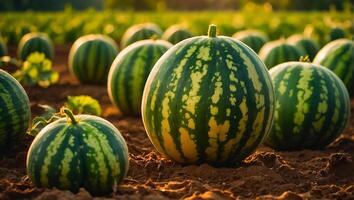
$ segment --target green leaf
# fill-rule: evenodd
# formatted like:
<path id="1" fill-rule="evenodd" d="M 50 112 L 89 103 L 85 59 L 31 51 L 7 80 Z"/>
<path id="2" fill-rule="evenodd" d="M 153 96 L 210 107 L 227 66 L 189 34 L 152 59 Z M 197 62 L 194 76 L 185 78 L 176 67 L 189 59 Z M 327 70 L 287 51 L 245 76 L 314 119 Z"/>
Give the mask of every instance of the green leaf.
<path id="1" fill-rule="evenodd" d="M 29 135 L 36 136 L 44 127 L 53 122 L 59 119 L 60 119 L 61 115 L 60 113 L 50 106 L 46 105 L 39 105 L 39 107 L 43 109 L 44 113 L 39 116 L 35 117 L 32 122 L 32 126 L 27 132 Z"/>
<path id="2" fill-rule="evenodd" d="M 22 68 L 14 73 L 13 76 L 20 82 L 25 85 L 29 86 L 33 86 L 38 85 L 45 88 L 48 87 L 53 84 L 57 83 L 59 79 L 59 73 L 52 70 L 52 65 L 51 61 L 45 58 L 45 54 L 36 52 L 34 52 L 28 56 L 26 61 L 23 63 Z"/>
<path id="3" fill-rule="evenodd" d="M 75 114 L 90 114 L 100 116 L 102 112 L 101 106 L 97 100 L 89 96 L 83 95 L 79 96 L 68 96 L 68 99 L 66 103 L 65 102 L 65 106 L 72 110 Z"/>

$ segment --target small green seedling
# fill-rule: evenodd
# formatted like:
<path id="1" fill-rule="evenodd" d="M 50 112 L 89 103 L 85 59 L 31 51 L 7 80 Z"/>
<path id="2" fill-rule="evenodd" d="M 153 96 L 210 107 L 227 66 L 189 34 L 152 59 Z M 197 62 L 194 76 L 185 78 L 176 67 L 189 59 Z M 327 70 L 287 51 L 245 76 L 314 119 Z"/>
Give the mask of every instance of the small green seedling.
<path id="1" fill-rule="evenodd" d="M 45 54 L 36 52 L 34 52 L 28 56 L 26 61 L 23 64 L 20 70 L 16 71 L 13 75 L 19 82 L 27 86 L 33 86 L 38 85 L 45 88 L 48 87 L 53 84 L 57 83 L 59 79 L 59 73 L 52 70 L 52 62 L 49 60 L 45 58 Z"/>
<path id="2" fill-rule="evenodd" d="M 76 114 L 89 114 L 99 116 L 101 115 L 102 111 L 101 107 L 98 101 L 95 99 L 89 96 L 83 95 L 79 96 L 68 96 L 68 99 L 64 106 L 68 107 L 71 110 Z"/>

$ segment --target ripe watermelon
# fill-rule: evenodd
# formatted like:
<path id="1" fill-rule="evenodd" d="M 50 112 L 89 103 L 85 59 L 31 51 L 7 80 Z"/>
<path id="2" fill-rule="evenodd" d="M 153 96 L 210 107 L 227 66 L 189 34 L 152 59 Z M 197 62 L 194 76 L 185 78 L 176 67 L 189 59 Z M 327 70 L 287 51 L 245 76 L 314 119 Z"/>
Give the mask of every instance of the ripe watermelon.
<path id="1" fill-rule="evenodd" d="M 216 165 L 233 164 L 239 162 L 256 149 L 271 128 L 274 108 L 274 93 L 267 69 L 256 53 L 243 43 L 232 38 L 224 36 L 216 36 L 216 25 L 210 25 L 208 36 L 194 37 L 183 41 L 171 48 L 161 57 L 153 68 L 149 76 L 144 89 L 142 104 L 142 115 L 145 128 L 152 143 L 161 154 L 180 163 L 201 163 L 205 162 Z"/>
<path id="2" fill-rule="evenodd" d="M 283 63 L 289 61 L 298 61 L 303 54 L 304 56 L 304 52 L 300 51 L 302 50 L 293 45 L 287 44 L 284 39 L 280 39 L 280 40 L 268 42 L 262 47 L 259 53 L 260 58 L 264 61 L 265 65 L 270 69 L 275 66 L 281 63 Z"/>
<path id="3" fill-rule="evenodd" d="M 243 42 L 251 48 L 257 53 L 258 53 L 264 44 L 269 41 L 269 38 L 263 33 L 259 31 L 255 30 L 246 30 L 242 31 L 235 33 L 232 37 Z"/>
<path id="4" fill-rule="evenodd" d="M 163 33 L 162 39 L 168 41 L 173 44 L 176 44 L 181 41 L 185 39 L 189 38 L 193 36 L 188 30 L 178 25 L 174 25 L 170 27 Z"/>
<path id="5" fill-rule="evenodd" d="M 320 48 L 318 43 L 310 38 L 304 36 L 299 34 L 295 35 L 294 35 L 288 38 L 287 41 L 288 43 L 297 47 L 302 50 L 302 51 L 304 54 L 304 56 L 307 55 L 311 61 L 312 61 L 319 50 Z"/>
<path id="6" fill-rule="evenodd" d="M 71 72 L 79 81 L 83 83 L 96 84 L 106 84 L 109 69 L 114 59 L 118 53 L 118 48 L 115 42 L 109 37 L 97 34 L 93 34 L 89 35 L 83 36 L 76 40 L 71 49 L 69 55 L 69 67 Z"/>
<path id="7" fill-rule="evenodd" d="M 156 62 L 172 45 L 168 42 L 161 40 L 142 40 L 144 41 L 139 41 L 125 48 L 117 57 L 113 63 L 108 78 L 108 92 L 111 100 L 123 114 L 130 115 L 140 115 L 141 111 L 141 103 L 142 95 L 145 83 L 152 68 Z"/>
<path id="8" fill-rule="evenodd" d="M 50 188 L 55 187 L 64 190 L 69 190 L 76 193 L 81 186 L 93 194 L 104 194 L 112 191 L 113 186 L 122 181 L 126 174 L 129 166 L 127 146 L 124 139 L 118 130 L 109 122 L 99 117 L 91 115 L 81 115 L 73 116 L 71 111 L 65 110 L 70 120 L 63 118 L 51 123 L 41 130 L 32 143 L 29 150 L 26 163 L 27 167 L 28 176 L 37 187 L 41 187 Z"/>
<path id="9" fill-rule="evenodd" d="M 333 141 L 344 129 L 349 122 L 350 108 L 350 101 L 348 93 L 342 81 L 332 72 L 324 67 L 314 64 L 302 62 L 288 62 L 276 66 L 270 70 L 276 96 L 276 104 L 273 127 L 265 143 L 276 149 L 283 150 L 297 150 L 306 148 L 315 149 L 324 147 Z"/>
<path id="10" fill-rule="evenodd" d="M 142 40 L 154 38 L 158 39 L 159 38 L 160 38 L 163 32 L 162 31 L 156 24 L 150 23 L 146 23 L 144 24 L 138 24 L 131 27 L 125 32 L 121 40 L 121 47 L 124 48 L 137 41 Z"/>
<path id="11" fill-rule="evenodd" d="M 0 57 L 7 55 L 8 51 L 7 53 L 7 48 L 5 43 L 0 37 Z"/>
<path id="12" fill-rule="evenodd" d="M 44 53 L 47 59 L 53 59 L 54 55 L 54 47 L 52 42 L 50 38 L 44 33 L 38 33 L 32 32 L 34 33 L 29 33 L 23 36 L 20 41 L 18 47 L 17 52 L 18 58 L 22 60 L 26 60 L 28 56 L 32 53 L 37 52 Z"/>
<path id="13" fill-rule="evenodd" d="M 27 129 L 29 125 L 30 115 L 30 105 L 28 97 L 25 91 L 16 79 L 6 72 L 0 69 L 0 155 L 9 147 L 14 144 L 18 143 L 18 140 L 24 137 Z"/>
<path id="14" fill-rule="evenodd" d="M 347 39 L 339 39 L 329 43 L 321 49 L 314 59 L 314 63 L 327 67 L 331 70 L 343 81 L 352 97 L 354 94 L 354 41 Z"/>

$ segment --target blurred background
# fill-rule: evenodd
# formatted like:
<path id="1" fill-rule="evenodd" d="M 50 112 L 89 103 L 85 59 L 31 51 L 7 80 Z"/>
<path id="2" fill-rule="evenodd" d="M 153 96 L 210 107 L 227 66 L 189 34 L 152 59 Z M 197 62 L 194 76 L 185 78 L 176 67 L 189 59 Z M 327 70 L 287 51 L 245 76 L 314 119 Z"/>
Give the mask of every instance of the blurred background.
<path id="1" fill-rule="evenodd" d="M 150 10 L 207 10 L 240 9 L 247 6 L 252 6 L 252 4 L 265 5 L 275 10 L 302 10 L 306 11 L 311 10 L 327 10 L 331 9 L 342 10 L 349 8 L 354 4 L 354 0 L 2 0 L 0 6 L 0 11 L 24 11 L 28 10 L 39 11 L 58 11 L 62 10 L 66 7 L 69 6 L 76 10 L 82 10 L 92 8 L 97 10 L 110 9 Z"/>
<path id="2" fill-rule="evenodd" d="M 351 38 L 354 30 L 353 4 L 354 0 L 231 0 L 1 0 L 0 9 L 0 38 L 9 45 L 17 45 L 21 37 L 30 32 L 44 32 L 52 39 L 55 44 L 71 44 L 81 36 L 88 34 L 104 34 L 119 42 L 126 30 L 134 24 L 145 23 L 155 23 L 164 31 L 172 25 L 178 24 L 186 28 L 194 35 L 205 35 L 209 24 L 213 23 L 218 25 L 219 34 L 230 36 L 239 31 L 247 29 L 256 29 L 266 33 L 270 40 L 289 37 L 294 34 L 304 34 L 316 40 L 322 45 L 328 42 L 330 33 L 340 27 L 343 37 Z"/>

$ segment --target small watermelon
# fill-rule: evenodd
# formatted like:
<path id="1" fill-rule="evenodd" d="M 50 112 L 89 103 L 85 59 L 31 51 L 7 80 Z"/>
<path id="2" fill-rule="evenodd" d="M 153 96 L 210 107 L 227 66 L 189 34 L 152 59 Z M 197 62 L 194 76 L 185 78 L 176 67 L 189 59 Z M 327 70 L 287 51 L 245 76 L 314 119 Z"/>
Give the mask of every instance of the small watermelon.
<path id="1" fill-rule="evenodd" d="M 154 38 L 157 39 L 161 37 L 163 32 L 162 31 L 156 24 L 150 23 L 146 23 L 142 24 L 138 24 L 131 27 L 125 32 L 121 40 L 121 47 L 124 48 L 137 41 L 142 40 Z"/>
<path id="2" fill-rule="evenodd" d="M 127 145 L 124 139 L 118 130 L 109 122 L 99 117 L 91 115 L 80 115 L 74 116 L 70 110 L 64 109 L 69 119 L 65 118 L 60 119 L 48 125 L 43 129 L 39 133 L 34 140 L 29 149 L 26 163 L 28 176 L 37 187 L 41 187 L 50 188 L 54 187 L 64 190 L 69 190 L 73 192 L 77 192 L 81 186 L 93 194 L 105 194 L 111 192 L 114 186 L 122 181 L 126 174 L 129 166 Z"/>
<path id="3" fill-rule="evenodd" d="M 341 133 L 349 122 L 350 112 L 350 101 L 348 93 L 342 81 L 332 72 L 326 68 L 319 65 L 302 62 L 288 62 L 276 66 L 270 70 L 276 96 L 276 104 L 274 122 L 272 130 L 266 140 L 266 144 L 278 150 L 287 150 L 316 149 L 324 147 L 336 139 Z"/>
<path id="4" fill-rule="evenodd" d="M 352 97 L 354 94 L 354 41 L 347 39 L 339 39 L 329 43 L 321 49 L 314 59 L 314 63 L 327 67 L 331 70 L 343 81 Z"/>
<path id="5" fill-rule="evenodd" d="M 17 52 L 18 58 L 25 61 L 30 54 L 35 52 L 44 53 L 46 57 L 47 58 L 52 60 L 54 57 L 54 47 L 52 42 L 50 38 L 44 33 L 40 33 L 32 32 L 34 33 L 29 33 L 23 36 L 20 41 L 18 47 Z"/>
<path id="6" fill-rule="evenodd" d="M 281 63 L 283 63 L 289 61 L 298 61 L 303 54 L 304 56 L 304 52 L 300 51 L 302 50 L 293 45 L 287 44 L 284 39 L 280 39 L 280 40 L 268 42 L 262 47 L 259 53 L 260 58 L 264 61 L 265 65 L 270 69 L 275 66 Z"/>
<path id="7" fill-rule="evenodd" d="M 31 113 L 29 100 L 27 94 L 18 81 L 5 71 L 0 70 L 0 155 L 9 147 L 14 144 L 18 143 L 18 140 L 24 137 L 27 129 L 29 125 Z"/>
<path id="8" fill-rule="evenodd" d="M 262 141 L 271 128 L 274 108 L 274 92 L 268 72 L 264 64 L 253 50 L 243 43 L 230 37 L 216 35 L 216 25 L 210 25 L 208 36 L 200 36 L 184 40 L 171 48 L 161 57 L 153 68 L 149 76 L 144 89 L 142 104 L 142 118 L 149 138 L 158 151 L 164 156 L 181 163 L 209 163 L 215 165 L 225 165 L 238 163 L 253 152 Z"/>
<path id="9" fill-rule="evenodd" d="M 82 36 L 74 43 L 70 50 L 69 57 L 69 68 L 71 72 L 79 81 L 83 83 L 96 84 L 106 84 L 107 79 L 108 75 L 109 69 L 114 59 L 118 53 L 118 48 L 114 40 L 106 36 L 97 34 L 92 34 L 90 35 Z"/>
<path id="10" fill-rule="evenodd" d="M 243 31 L 242 31 L 235 33 L 232 37 L 243 42 L 251 48 L 257 53 L 258 53 L 264 44 L 269 41 L 269 38 L 262 32 L 255 30 L 245 30 Z"/>
<path id="11" fill-rule="evenodd" d="M 170 27 L 163 33 L 162 39 L 168 41 L 173 44 L 176 44 L 181 41 L 185 39 L 189 38 L 193 36 L 191 32 L 190 32 L 186 29 L 178 25 L 174 25 Z"/>
<path id="12" fill-rule="evenodd" d="M 318 43 L 310 38 L 304 36 L 299 34 L 291 36 L 287 40 L 287 42 L 292 45 L 296 46 L 297 48 L 301 49 L 305 56 L 307 55 L 311 61 L 312 61 L 319 50 L 320 48 Z"/>
<path id="13" fill-rule="evenodd" d="M 142 95 L 145 83 L 152 68 L 156 62 L 172 45 L 168 42 L 161 40 L 142 40 L 131 45 L 124 49 L 116 58 L 111 67 L 108 80 L 108 92 L 111 100 L 123 114 L 139 116 L 141 112 L 141 103 Z"/>

